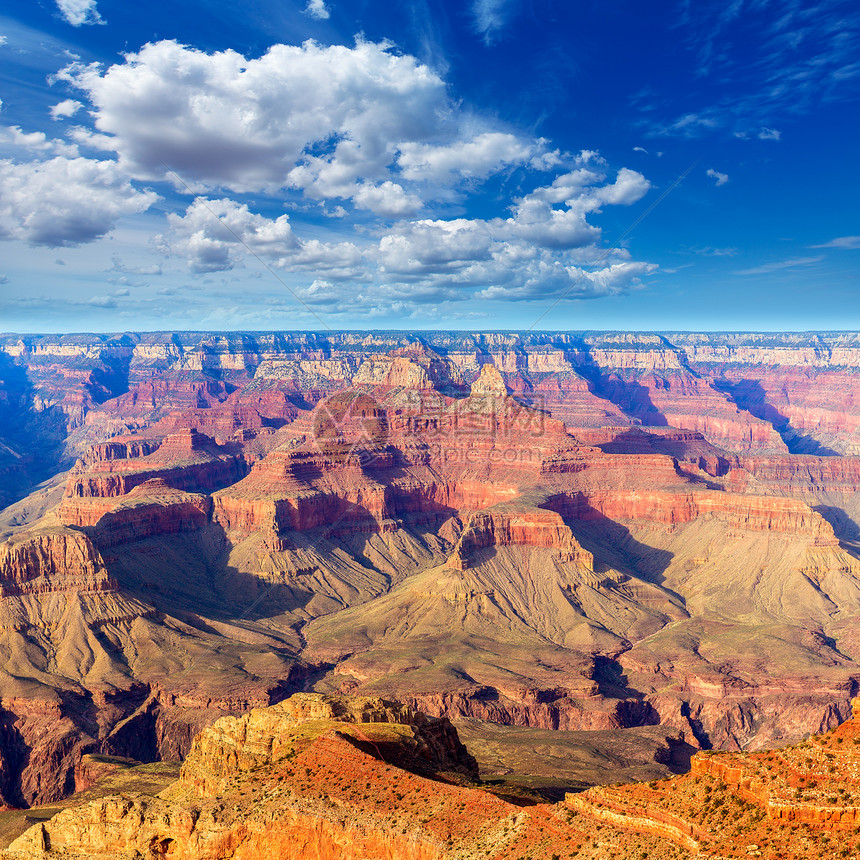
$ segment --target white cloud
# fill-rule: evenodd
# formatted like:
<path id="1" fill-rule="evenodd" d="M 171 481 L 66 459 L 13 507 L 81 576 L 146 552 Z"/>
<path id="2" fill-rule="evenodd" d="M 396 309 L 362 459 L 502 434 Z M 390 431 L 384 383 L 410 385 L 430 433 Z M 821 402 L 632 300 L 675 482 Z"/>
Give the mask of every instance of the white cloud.
<path id="1" fill-rule="evenodd" d="M 5 274 L 0 274 L 0 285 L 8 284 L 9 283 L 9 279 L 7 275 Z"/>
<path id="2" fill-rule="evenodd" d="M 0 35 L 0 46 L 2 46 L 6 44 L 8 40 L 6 36 L 4 35 Z"/>
<path id="3" fill-rule="evenodd" d="M 703 246 L 705 247 L 691 248 L 690 251 L 696 255 L 708 257 L 731 257 L 735 256 L 739 253 L 739 249 L 732 247 L 723 247 Z"/>
<path id="4" fill-rule="evenodd" d="M 486 43 L 491 44 L 495 33 L 503 28 L 508 22 L 513 10 L 514 0 L 473 0 L 472 7 L 472 13 L 476 30 L 483 36 Z"/>
<path id="5" fill-rule="evenodd" d="M 443 79 L 412 56 L 393 54 L 389 45 L 359 42 L 354 47 L 318 45 L 310 40 L 301 46 L 275 45 L 259 59 L 248 59 L 233 51 L 209 54 L 169 41 L 148 45 L 109 68 L 74 63 L 56 76 L 85 92 L 92 104 L 96 130 L 76 129 L 69 136 L 78 143 L 116 152 L 121 166 L 133 177 L 149 180 L 170 178 L 180 191 L 282 192 L 290 187 L 317 201 L 349 200 L 379 214 L 399 216 L 418 208 L 417 197 L 451 199 L 450 187 L 517 165 L 546 171 L 562 162 L 561 153 L 547 150 L 547 141 L 500 130 L 466 111 L 450 99 Z"/>
<path id="6" fill-rule="evenodd" d="M 753 275 L 768 274 L 788 268 L 792 268 L 814 264 L 823 260 L 824 256 L 816 256 L 812 257 L 802 257 L 773 262 L 749 269 L 735 271 L 734 274 L 739 275 Z"/>
<path id="7" fill-rule="evenodd" d="M 618 173 L 615 182 L 611 185 L 596 188 L 593 193 L 594 199 L 605 204 L 618 205 L 629 205 L 641 199 L 651 186 L 650 182 L 640 173 L 626 168 L 621 168 Z"/>
<path id="8" fill-rule="evenodd" d="M 354 48 L 339 46 L 324 47 L 308 41 L 302 46 L 275 45 L 261 58 L 248 60 L 232 50 L 209 55 L 168 40 L 148 45 L 103 72 L 98 66 L 71 66 L 60 75 L 85 90 L 94 106 L 98 131 L 110 137 L 124 167 L 136 177 L 164 178 L 166 165 L 186 180 L 242 192 L 279 188 L 288 184 L 316 190 L 319 197 L 348 196 L 360 177 L 366 181 L 385 180 L 398 142 L 433 137 L 450 106 L 443 80 L 412 57 L 392 55 L 384 44 L 360 43 Z"/>
<path id="9" fill-rule="evenodd" d="M 51 117 L 55 120 L 71 117 L 79 110 L 85 106 L 79 101 L 71 99 L 66 99 L 51 107 L 50 112 Z"/>
<path id="10" fill-rule="evenodd" d="M 299 243 L 294 235 L 287 215 L 282 215 L 274 221 L 250 212 L 247 205 L 240 205 L 229 199 L 214 200 L 198 197 L 187 209 L 185 215 L 168 214 L 168 220 L 172 233 L 172 240 L 165 243 L 171 252 L 185 255 L 193 272 L 221 271 L 231 269 L 243 259 L 243 248 L 260 255 L 270 256 L 296 249 Z"/>
<path id="11" fill-rule="evenodd" d="M 526 141 L 510 133 L 486 132 L 465 140 L 459 140 L 446 145 L 437 145 L 409 142 L 403 144 L 398 162 L 406 178 L 414 180 L 428 179 L 435 182 L 453 182 L 457 174 L 471 178 L 483 178 L 509 165 L 526 163 L 538 154 L 542 141 Z"/>
<path id="12" fill-rule="evenodd" d="M 132 187 L 113 161 L 98 161 L 82 158 L 56 157 L 50 160 L 16 164 L 8 160 L 0 161 L 0 238 L 22 240 L 33 245 L 70 246 L 92 241 L 111 231 L 121 216 L 145 211 L 160 198 L 152 191 L 141 191 Z"/>
<path id="13" fill-rule="evenodd" d="M 826 243 L 808 246 L 815 249 L 824 248 L 849 249 L 847 250 L 860 249 L 860 236 L 845 236 L 835 238 Z"/>
<path id="14" fill-rule="evenodd" d="M 19 126 L 0 126 L 0 142 L 25 151 L 29 153 L 54 154 L 74 157 L 79 154 L 76 145 L 60 140 L 48 138 L 43 132 L 24 132 Z"/>
<path id="15" fill-rule="evenodd" d="M 112 265 L 110 269 L 106 271 L 128 274 L 149 275 L 163 275 L 163 268 L 159 265 L 133 266 L 126 265 L 118 254 L 112 254 L 111 259 Z"/>
<path id="16" fill-rule="evenodd" d="M 80 26 L 84 24 L 99 24 L 104 23 L 97 10 L 96 5 L 96 0 L 57 0 L 57 5 L 61 13 L 68 23 L 74 26 Z"/>
<path id="17" fill-rule="evenodd" d="M 314 270 L 329 271 L 329 277 L 342 277 L 356 274 L 361 262 L 361 253 L 353 243 L 328 244 L 314 239 L 303 241 L 296 237 L 286 214 L 272 220 L 250 211 L 247 205 L 228 199 L 213 200 L 197 197 L 183 215 L 169 214 L 168 220 L 171 230 L 167 236 L 158 237 L 157 242 L 165 252 L 186 257 L 191 270 L 198 273 L 229 270 L 242 263 L 247 254 L 263 258 L 272 266 L 286 270 Z"/>
<path id="18" fill-rule="evenodd" d="M 771 128 L 762 128 L 758 134 L 758 138 L 762 140 L 770 140 L 779 141 L 781 138 L 781 133 L 779 130 Z"/>
<path id="19" fill-rule="evenodd" d="M 309 0 L 304 11 L 309 16 L 319 20 L 324 20 L 330 18 L 330 13 L 323 0 Z"/>
<path id="20" fill-rule="evenodd" d="M 654 129 L 654 133 L 661 136 L 678 135 L 686 137 L 694 137 L 719 126 L 719 120 L 712 112 L 704 111 L 697 113 L 689 113 L 682 116 L 670 124 L 660 126 Z"/>
<path id="21" fill-rule="evenodd" d="M 352 198 L 358 208 L 370 210 L 378 215 L 400 217 L 411 214 L 421 208 L 422 202 L 419 196 L 407 194 L 401 185 L 388 180 L 376 186 L 361 182 Z"/>
<path id="22" fill-rule="evenodd" d="M 657 265 L 640 262 L 614 262 L 604 267 L 590 270 L 572 265 L 567 266 L 557 261 L 552 264 L 541 261 L 526 273 L 527 277 L 518 284 L 495 286 L 489 287 L 480 294 L 489 299 L 524 300 L 564 296 L 573 299 L 587 299 L 626 294 L 631 288 L 639 285 L 641 277 L 655 270 Z"/>
<path id="23" fill-rule="evenodd" d="M 110 68 L 75 63 L 56 76 L 85 92 L 87 122 L 68 131 L 68 140 L 116 155 L 116 160 L 77 159 L 92 175 L 71 180 L 56 168 L 57 190 L 43 182 L 40 194 L 20 203 L 40 215 L 53 196 L 60 217 L 28 221 L 27 233 L 13 226 L 15 212 L 0 221 L 6 235 L 46 244 L 73 244 L 105 234 L 123 213 L 146 210 L 156 196 L 133 187 L 135 182 L 165 180 L 197 196 L 181 211 L 167 215 L 168 227 L 154 242 L 163 253 L 185 259 L 194 274 L 211 273 L 264 265 L 292 275 L 289 281 L 309 303 L 333 303 L 366 311 L 398 307 L 406 314 L 415 306 L 479 297 L 518 300 L 547 295 L 583 298 L 621 293 L 636 286 L 655 266 L 634 260 L 627 251 L 601 249 L 601 231 L 591 218 L 609 205 L 632 205 L 652 187 L 641 173 L 623 167 L 610 179 L 605 159 L 588 149 L 575 156 L 551 149 L 548 140 L 519 134 L 477 117 L 450 99 L 444 80 L 413 57 L 394 54 L 388 45 L 359 42 L 354 46 L 276 45 L 260 58 L 250 60 L 233 51 L 209 54 L 169 41 L 148 45 Z M 525 190 L 499 217 L 465 218 L 416 217 L 432 200 L 459 201 L 478 181 L 516 168 L 515 184 Z M 283 213 L 308 209 L 298 196 L 317 202 L 322 214 L 342 218 L 355 208 L 390 220 L 374 233 L 357 231 L 352 241 L 302 231 L 300 216 Z M 281 203 L 277 212 L 256 211 L 230 194 L 259 193 Z M 57 116 L 74 115 L 80 103 L 70 99 L 55 106 Z M 565 171 L 533 189 L 535 171 Z M 26 139 L 37 152 L 55 144 L 37 135 Z M 115 259 L 113 272 L 133 272 Z"/>
<path id="24" fill-rule="evenodd" d="M 724 185 L 729 182 L 729 177 L 727 174 L 719 172 L 713 169 L 708 169 L 705 174 L 714 180 L 717 187 Z"/>
<path id="25" fill-rule="evenodd" d="M 583 298 L 624 293 L 657 267 L 633 260 L 623 248 L 610 251 L 599 248 L 600 230 L 585 218 L 605 205 L 631 204 L 651 187 L 641 174 L 623 168 L 612 182 L 606 183 L 603 173 L 584 167 L 568 173 L 518 201 L 510 218 L 400 220 L 375 240 L 367 239 L 361 247 L 350 242 L 328 243 L 297 237 L 286 214 L 271 220 L 232 200 L 195 199 L 183 216 L 169 215 L 170 233 L 160 240 L 165 252 L 186 257 L 193 272 L 223 271 L 242 264 L 252 253 L 282 271 L 312 273 L 313 284 L 298 291 L 304 301 L 320 303 L 335 302 L 367 312 L 375 306 L 410 308 L 414 305 L 479 297 L 517 300 L 549 295 Z M 341 280 L 351 283 L 349 291 L 337 286 Z"/>
<path id="26" fill-rule="evenodd" d="M 598 185 L 605 178 L 603 174 L 589 168 L 580 168 L 556 178 L 550 186 L 538 188 L 518 201 L 514 211 L 514 217 L 505 221 L 508 237 L 531 242 L 547 248 L 566 248 L 579 247 L 599 240 L 600 230 L 586 221 L 588 213 L 597 211 L 604 205 L 629 205 L 640 199 L 650 187 L 650 183 L 638 172 L 623 167 L 618 173 L 614 184 Z M 558 209 L 553 207 L 563 202 L 566 208 Z"/>
<path id="27" fill-rule="evenodd" d="M 550 186 L 538 187 L 522 200 L 538 200 L 550 204 L 554 204 L 581 199 L 584 194 L 584 189 L 601 181 L 603 174 L 597 170 L 584 167 L 575 170 L 561 175 L 555 178 Z"/>
<path id="28" fill-rule="evenodd" d="M 296 187 L 314 199 L 349 198 L 358 193 L 363 182 L 373 186 L 396 179 L 389 168 L 402 145 L 436 140 L 442 145 L 459 132 L 461 116 L 448 97 L 443 80 L 412 57 L 392 55 L 387 45 L 359 42 L 353 49 L 341 46 L 322 47 L 312 42 L 299 46 L 275 45 L 260 59 L 247 60 L 233 50 L 210 55 L 172 42 L 159 42 L 126 57 L 126 62 L 103 70 L 96 66 L 72 65 L 59 76 L 84 90 L 94 105 L 98 132 L 109 137 L 122 165 L 135 177 L 164 178 L 166 165 L 189 183 L 241 192 Z M 372 195 L 364 188 L 365 201 Z"/>
<path id="29" fill-rule="evenodd" d="M 484 220 L 455 219 L 446 221 L 423 220 L 399 225 L 380 239 L 378 262 L 381 272 L 388 276 L 456 275 L 477 261 L 489 260 L 494 242 L 491 230 Z"/>
<path id="30" fill-rule="evenodd" d="M 296 293 L 300 299 L 309 304 L 332 304 L 343 302 L 345 290 L 343 285 L 335 285 L 330 282 L 323 279 L 315 279 L 309 287 L 296 289 Z"/>

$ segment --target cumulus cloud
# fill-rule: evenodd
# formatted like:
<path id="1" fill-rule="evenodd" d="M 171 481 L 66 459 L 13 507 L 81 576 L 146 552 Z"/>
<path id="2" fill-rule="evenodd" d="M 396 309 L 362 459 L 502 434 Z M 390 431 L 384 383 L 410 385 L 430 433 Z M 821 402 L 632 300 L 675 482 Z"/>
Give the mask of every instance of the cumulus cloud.
<path id="1" fill-rule="evenodd" d="M 779 141 L 781 138 L 781 133 L 779 130 L 771 128 L 762 128 L 758 134 L 758 138 L 762 140 L 770 140 Z"/>
<path id="2" fill-rule="evenodd" d="M 650 182 L 640 173 L 623 167 L 618 173 L 614 184 L 596 188 L 590 198 L 597 202 L 614 205 L 629 205 L 641 199 L 651 186 Z"/>
<path id="3" fill-rule="evenodd" d="M 56 76 L 85 92 L 93 107 L 96 130 L 80 129 L 72 136 L 76 141 L 116 152 L 121 166 L 133 177 L 150 180 L 180 177 L 179 190 L 186 184 L 195 191 L 272 192 L 293 187 L 312 200 L 349 200 L 378 213 L 398 216 L 417 208 L 415 182 L 424 198 L 437 194 L 436 185 L 452 185 L 518 164 L 549 170 L 560 163 L 560 153 L 547 151 L 546 140 L 525 137 L 490 127 L 451 100 L 441 77 L 411 56 L 393 54 L 389 45 L 359 42 L 354 47 L 322 46 L 310 41 L 301 46 L 275 45 L 259 59 L 248 59 L 233 50 L 209 54 L 169 41 L 147 45 L 106 70 L 97 65 L 72 64 Z"/>
<path id="4" fill-rule="evenodd" d="M 83 158 L 56 157 L 49 160 L 17 164 L 8 160 L 0 161 L 0 238 L 22 240 L 30 244 L 54 247 L 76 245 L 94 240 L 110 232 L 122 216 L 143 212 L 160 198 L 152 191 L 134 189 L 113 161 L 99 161 Z"/>
<path id="5" fill-rule="evenodd" d="M 322 47 L 310 41 L 301 46 L 275 45 L 261 58 L 250 60 L 231 50 L 209 55 L 169 40 L 149 45 L 104 71 L 95 65 L 69 67 L 59 76 L 84 89 L 94 106 L 97 130 L 110 137 L 123 165 L 133 176 L 164 179 L 166 165 L 187 181 L 239 191 L 256 191 L 292 185 L 317 191 L 320 197 L 349 196 L 360 177 L 367 181 L 389 179 L 387 168 L 399 141 L 432 138 L 450 106 L 442 79 L 412 57 L 392 55 L 385 44 L 359 43 L 354 49 L 341 46 Z"/>
<path id="6" fill-rule="evenodd" d="M 73 26 L 80 26 L 86 24 L 99 24 L 104 23 L 96 8 L 96 0 L 57 0 L 57 5 L 61 13 L 67 22 Z"/>
<path id="7" fill-rule="evenodd" d="M 310 304 L 327 305 L 331 305 L 342 302 L 344 298 L 344 289 L 343 285 L 336 285 L 323 279 L 315 279 L 309 287 L 301 288 L 296 291 L 297 296 L 306 303 Z"/>
<path id="8" fill-rule="evenodd" d="M 565 265 L 558 260 L 551 263 L 541 260 L 524 273 L 525 277 L 518 283 L 490 286 L 480 294 L 489 299 L 524 300 L 563 296 L 574 299 L 590 299 L 628 293 L 632 286 L 638 286 L 641 277 L 655 270 L 657 265 L 641 262 L 614 262 L 601 268 L 587 269 L 572 265 Z"/>
<path id="9" fill-rule="evenodd" d="M 588 158 L 592 166 L 571 171 L 517 201 L 509 218 L 401 220 L 361 246 L 348 242 L 326 243 L 297 236 L 286 214 L 272 219 L 251 211 L 248 206 L 229 199 L 196 199 L 182 216 L 169 215 L 170 233 L 160 239 L 165 252 L 187 258 L 191 270 L 198 273 L 221 271 L 239 266 L 251 255 L 264 259 L 268 265 L 283 271 L 313 273 L 311 286 L 299 289 L 299 295 L 309 303 L 339 302 L 345 306 L 367 310 L 378 305 L 390 308 L 395 301 L 402 306 L 481 297 L 521 300 L 547 295 L 583 298 L 617 294 L 628 290 L 656 268 L 653 264 L 634 261 L 624 249 L 609 251 L 599 248 L 600 230 L 586 219 L 605 205 L 629 205 L 642 197 L 651 185 L 639 173 L 622 168 L 610 183 L 600 168 L 600 158 Z M 343 290 L 342 281 L 350 282 L 350 290 Z"/>
<path id="10" fill-rule="evenodd" d="M 29 153 L 37 153 L 43 155 L 47 153 L 70 156 L 78 156 L 78 147 L 61 140 L 49 138 L 42 132 L 25 132 L 18 126 L 0 126 L 0 142 L 25 151 Z"/>
<path id="11" fill-rule="evenodd" d="M 308 0 L 307 6 L 305 7 L 304 12 L 311 17 L 320 20 L 324 20 L 330 18 L 330 13 L 323 0 Z"/>
<path id="12" fill-rule="evenodd" d="M 247 205 L 228 199 L 212 200 L 198 196 L 182 215 L 170 214 L 168 220 L 171 230 L 169 235 L 158 237 L 157 241 L 163 251 L 185 257 L 192 272 L 200 273 L 229 270 L 242 263 L 247 254 L 262 258 L 275 267 L 287 270 L 329 270 L 331 278 L 352 275 L 361 261 L 361 253 L 353 243 L 325 243 L 314 239 L 303 241 L 294 235 L 288 216 L 284 214 L 273 220 L 250 211 Z"/>
<path id="13" fill-rule="evenodd" d="M 376 186 L 366 183 L 360 183 L 356 192 L 353 197 L 355 204 L 358 208 L 369 210 L 379 215 L 400 217 L 415 213 L 421 206 L 421 199 L 416 195 L 411 195 L 406 192 L 401 185 L 388 180 Z"/>
<path id="14" fill-rule="evenodd" d="M 6 36 L 4 35 L 0 35 L 0 47 L 6 44 L 8 40 Z"/>
<path id="15" fill-rule="evenodd" d="M 73 63 L 55 77 L 77 87 L 86 97 L 61 101 L 51 110 L 55 119 L 74 116 L 85 102 L 85 122 L 68 130 L 66 143 L 18 130 L 6 131 L 37 160 L 30 164 L 0 163 L 0 235 L 36 244 L 73 245 L 106 235 L 123 215 L 144 211 L 159 198 L 140 183 L 165 180 L 196 196 L 181 210 L 167 214 L 167 228 L 152 243 L 161 253 L 184 260 L 196 275 L 264 267 L 286 273 L 304 301 L 372 312 L 380 307 L 408 314 L 414 307 L 481 297 L 517 300 L 549 295 L 582 298 L 620 293 L 635 287 L 655 266 L 634 260 L 625 249 L 604 250 L 595 216 L 606 207 L 632 205 L 652 187 L 642 173 L 623 167 L 612 176 L 599 152 L 562 153 L 544 139 L 520 134 L 474 115 L 450 98 L 443 79 L 413 57 L 394 53 L 388 45 L 359 41 L 355 46 L 277 45 L 255 60 L 230 50 L 212 54 L 167 41 L 148 45 L 111 67 Z M 479 181 L 513 170 L 521 194 L 494 218 L 440 217 L 431 202 L 459 202 Z M 358 230 L 351 241 L 303 231 L 301 214 L 312 200 L 326 216 L 343 217 L 357 210 L 384 218 L 374 232 Z M 139 284 L 124 275 L 160 274 L 160 266 L 129 267 L 115 256 L 113 283 L 127 287 Z M 76 143 L 101 151 L 103 160 L 79 158 Z M 269 200 L 253 206 L 234 195 L 252 193 Z M 120 293 L 94 297 L 94 301 L 116 302 Z M 552 172 L 534 188 L 536 171 Z"/>
<path id="16" fill-rule="evenodd" d="M 527 241 L 547 248 L 569 248 L 581 246 L 599 240 L 600 230 L 586 220 L 589 213 L 599 211 L 603 205 L 629 205 L 640 199 L 650 189 L 650 183 L 638 172 L 622 167 L 612 184 L 600 185 L 605 176 L 591 168 L 583 167 L 557 177 L 550 186 L 541 187 L 520 199 L 515 206 L 513 217 L 504 222 L 503 237 Z M 554 208 L 559 204 L 564 204 L 564 208 Z"/>
<path id="17" fill-rule="evenodd" d="M 846 249 L 851 250 L 856 249 L 860 249 L 860 236 L 846 236 L 835 238 L 826 243 L 808 246 L 812 248 L 827 248 Z"/>
<path id="18" fill-rule="evenodd" d="M 727 174 L 719 172 L 713 169 L 708 169 L 705 174 L 714 180 L 717 187 L 724 185 L 729 181 L 729 177 Z"/>
<path id="19" fill-rule="evenodd" d="M 398 162 L 406 178 L 416 180 L 429 179 L 435 182 L 453 182 L 458 175 L 471 178 L 483 178 L 500 169 L 513 164 L 524 163 L 537 156 L 544 141 L 529 142 L 509 133 L 497 132 L 485 132 L 466 140 L 460 140 L 444 145 L 436 145 L 413 142 L 407 142 L 402 145 Z"/>
<path id="20" fill-rule="evenodd" d="M 66 99 L 51 107 L 50 112 L 51 117 L 55 120 L 71 117 L 84 106 L 81 102 L 73 99 Z"/>
<path id="21" fill-rule="evenodd" d="M 114 295 L 102 295 L 100 296 L 94 296 L 87 300 L 84 304 L 96 307 L 110 309 L 114 309 L 118 307 L 118 304 Z"/>
<path id="22" fill-rule="evenodd" d="M 432 275 L 441 275 L 458 278 L 475 263 L 491 259 L 494 239 L 490 226 L 482 220 L 455 219 L 446 221 L 440 220 L 424 220 L 401 224 L 379 240 L 377 261 L 381 272 L 387 277 L 418 277 Z"/>

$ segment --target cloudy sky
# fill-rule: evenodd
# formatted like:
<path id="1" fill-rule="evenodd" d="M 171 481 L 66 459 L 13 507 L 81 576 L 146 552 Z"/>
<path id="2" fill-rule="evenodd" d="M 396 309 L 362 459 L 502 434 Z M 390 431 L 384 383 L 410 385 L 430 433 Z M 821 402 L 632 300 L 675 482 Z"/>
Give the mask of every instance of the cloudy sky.
<path id="1" fill-rule="evenodd" d="M 855 0 L 554 0 L 269 0 L 129 3 L 118 0 L 6 0 L 0 18 L 0 330 L 30 332 L 177 329 L 507 328 L 512 329 L 860 329 L 860 9 Z"/>

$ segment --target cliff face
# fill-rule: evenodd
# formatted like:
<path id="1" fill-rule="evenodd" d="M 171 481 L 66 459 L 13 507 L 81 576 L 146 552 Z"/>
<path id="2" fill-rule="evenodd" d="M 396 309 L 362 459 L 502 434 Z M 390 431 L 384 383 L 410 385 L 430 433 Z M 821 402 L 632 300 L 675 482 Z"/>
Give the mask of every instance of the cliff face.
<path id="1" fill-rule="evenodd" d="M 76 531 L 39 533 L 22 538 L 8 540 L 0 546 L 0 582 L 6 587 L 13 590 L 38 579 L 49 580 L 53 577 L 77 577 L 94 580 L 105 571 L 102 561 L 92 542 Z"/>
<path id="2" fill-rule="evenodd" d="M 6 373 L 26 414 L 62 416 L 65 451 L 79 454 L 58 507 L 26 497 L 0 514 L 0 618 L 2 625 L 0 695 L 10 713 L 26 713 L 8 739 L 6 798 L 46 799 L 68 782 L 43 779 L 22 762 L 51 761 L 66 775 L 83 749 L 155 758 L 188 750 L 194 730 L 215 718 L 305 687 L 399 698 L 438 716 L 479 718 L 509 725 L 590 730 L 664 723 L 702 747 L 748 748 L 813 732 L 842 715 L 860 678 L 859 457 L 854 457 L 858 336 L 468 334 L 337 334 L 1 338 Z M 56 710 L 64 730 L 42 742 L 33 715 L 39 703 Z"/>
<path id="3" fill-rule="evenodd" d="M 580 795 L 567 795 L 566 805 L 586 817 L 633 832 L 655 834 L 697 855 L 710 856 L 743 851 L 754 856 L 767 856 L 790 850 L 792 856 L 813 858 L 825 850 L 833 856 L 852 856 L 857 850 L 857 826 L 860 821 L 860 801 L 854 776 L 858 763 L 858 705 L 854 705 L 854 717 L 827 734 L 814 736 L 796 746 L 756 753 L 698 754 L 691 759 L 691 774 L 671 780 L 609 788 L 594 788 Z M 800 824 L 814 839 L 797 839 Z"/>
<path id="4" fill-rule="evenodd" d="M 462 570 L 470 565 L 470 560 L 477 551 L 493 547 L 517 545 L 557 549 L 559 559 L 566 562 L 576 561 L 589 569 L 593 568 L 593 556 L 577 543 L 571 531 L 556 513 L 548 511 L 529 511 L 521 514 L 514 513 L 474 514 L 466 525 L 448 561 L 449 566 Z"/>

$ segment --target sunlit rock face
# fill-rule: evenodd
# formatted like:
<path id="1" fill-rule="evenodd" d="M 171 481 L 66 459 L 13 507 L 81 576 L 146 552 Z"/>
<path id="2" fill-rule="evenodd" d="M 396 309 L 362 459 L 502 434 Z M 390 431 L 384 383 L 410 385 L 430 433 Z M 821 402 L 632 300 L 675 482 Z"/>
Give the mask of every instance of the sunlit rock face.
<path id="1" fill-rule="evenodd" d="M 80 756 L 98 751 L 149 759 L 185 756 L 199 727 L 300 690 L 391 697 L 436 717 L 480 719 L 510 726 L 600 731 L 659 724 L 695 746 L 748 750 L 828 728 L 846 717 L 860 677 L 859 457 L 855 456 L 860 415 L 860 336 L 471 334 L 181 335 L 0 338 L 27 432 L 7 442 L 17 459 L 3 474 L 7 501 L 22 495 L 48 466 L 58 475 L 0 513 L 0 698 L 13 730 L 2 740 L 0 794 L 11 805 L 51 800 L 69 792 Z"/>
<path id="2" fill-rule="evenodd" d="M 820 859 L 823 844 L 833 857 L 854 857 L 859 845 L 857 783 L 860 700 L 855 699 L 854 716 L 834 730 L 773 751 L 694 754 L 690 773 L 647 782 L 619 782 L 569 794 L 559 803 L 534 802 L 540 798 L 493 794 L 493 785 L 480 782 L 474 760 L 447 719 L 433 719 L 400 703 L 375 697 L 298 694 L 274 706 L 220 719 L 196 736 L 177 780 L 155 795 L 134 789 L 73 804 L 16 837 L 3 858 L 171 856 L 193 860 L 223 856 L 242 858 L 334 858 L 358 860 L 369 857 L 438 860 L 472 857 L 550 859 L 562 856 L 607 856 L 606 847 L 617 856 L 668 859 L 686 855 L 709 857 L 788 855 L 801 860 Z"/>

